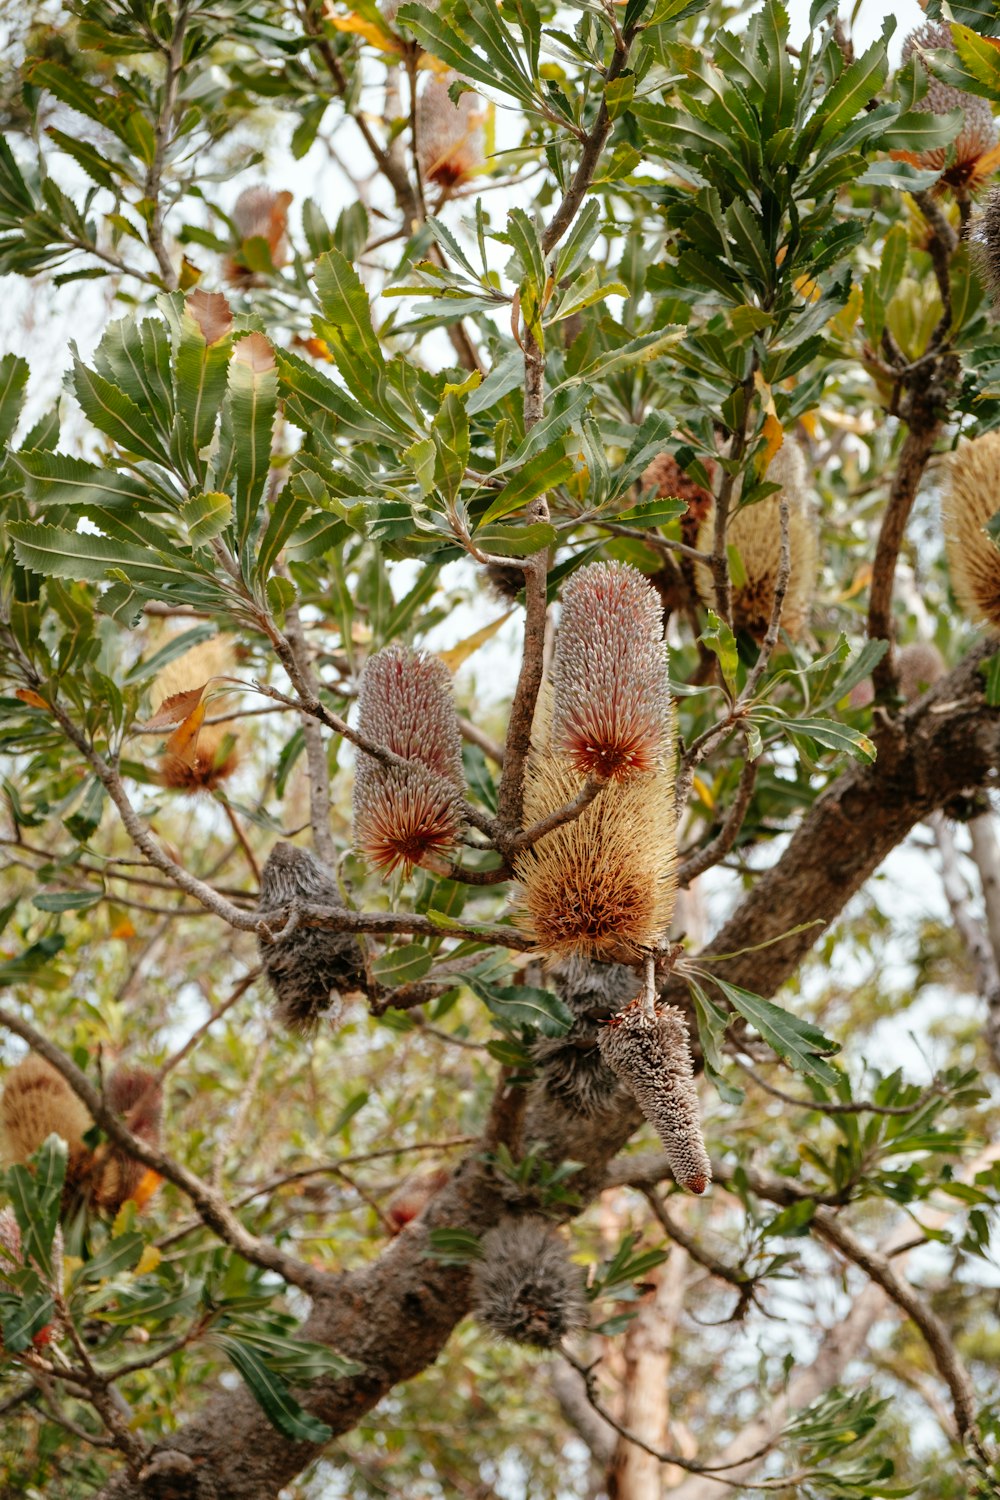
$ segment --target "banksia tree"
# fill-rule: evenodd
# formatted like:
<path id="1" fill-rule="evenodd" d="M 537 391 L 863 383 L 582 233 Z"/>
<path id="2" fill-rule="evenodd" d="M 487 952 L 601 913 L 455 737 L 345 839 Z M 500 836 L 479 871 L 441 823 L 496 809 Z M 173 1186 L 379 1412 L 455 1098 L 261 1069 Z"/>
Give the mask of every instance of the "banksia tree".
<path id="1" fill-rule="evenodd" d="M 118 1065 L 108 1077 L 105 1093 L 106 1104 L 140 1140 L 155 1148 L 160 1147 L 163 1103 L 162 1089 L 155 1074 L 145 1067 Z M 126 1201 L 132 1199 L 142 1208 L 158 1185 L 160 1180 L 156 1174 L 118 1145 L 111 1143 L 95 1151 L 90 1178 L 89 1197 L 98 1208 L 114 1216 Z"/>
<path id="2" fill-rule="evenodd" d="M 942 115 L 961 109 L 964 124 L 950 145 L 917 151 L 893 151 L 893 156 L 924 168 L 942 172 L 941 185 L 962 189 L 974 188 L 998 166 L 997 130 L 991 107 L 987 99 L 962 91 L 929 73 L 926 94 L 913 104 L 914 111 Z M 938 50 L 956 51 L 950 25 L 944 22 L 926 22 L 908 35 L 902 48 L 902 61 L 906 63 L 914 52 Z"/>
<path id="3" fill-rule="evenodd" d="M 9 1275 L 20 1271 L 24 1265 L 21 1229 L 14 1211 L 11 1207 L 5 1207 L 0 1212 L 0 1292 L 16 1292 L 17 1288 Z M 62 1233 L 57 1226 L 51 1249 L 52 1282 L 56 1287 L 62 1283 L 64 1246 Z M 49 1323 L 32 1335 L 32 1344 L 37 1348 L 42 1348 L 52 1340 L 55 1324 Z M 3 1339 L 0 1333 L 0 1348 L 3 1348 Z"/>
<path id="4" fill-rule="evenodd" d="M 610 1109 L 621 1092 L 620 1082 L 604 1061 L 597 1043 L 597 1035 L 592 1026 L 578 1023 L 566 1036 L 558 1038 L 541 1038 L 531 1046 L 531 1057 L 536 1069 L 536 1078 L 544 1087 L 546 1094 L 575 1115 L 590 1119 L 598 1118 Z"/>
<path id="5" fill-rule="evenodd" d="M 539 948 L 552 957 L 577 956 L 634 963 L 641 953 L 655 947 L 671 920 L 675 893 L 675 820 L 672 773 L 663 765 L 653 770 L 608 783 L 578 817 L 546 834 L 515 859 L 515 873 L 520 885 L 516 914 L 519 925 L 533 936 Z M 525 787 L 525 817 L 529 825 L 565 805 L 580 791 L 579 773 L 566 757 L 545 751 L 531 757 Z"/>
<path id="6" fill-rule="evenodd" d="M 449 95 L 449 85 L 455 81 L 455 76 L 429 78 L 418 98 L 416 110 L 416 149 L 422 178 L 450 191 L 484 162 L 484 141 L 483 126 L 485 111 L 482 100 L 473 92 L 462 92 L 456 105 Z"/>
<path id="7" fill-rule="evenodd" d="M 661 605 L 655 590 L 637 569 L 620 563 L 594 563 L 577 571 L 566 585 L 552 670 L 553 706 L 550 744 L 580 775 L 622 780 L 640 772 L 651 772 L 671 751 L 671 701 Z"/>
<path id="8" fill-rule="evenodd" d="M 473 1312 L 478 1321 L 500 1338 L 542 1349 L 555 1349 L 565 1336 L 586 1325 L 587 1309 L 583 1273 L 570 1259 L 565 1243 L 545 1220 L 531 1218 L 505 1220 L 483 1238 L 481 1259 L 476 1263 L 472 1275 Z"/>
<path id="9" fill-rule="evenodd" d="M 782 609 L 781 626 L 793 640 L 805 629 L 814 593 L 818 558 L 815 517 L 807 493 L 805 460 L 800 445 L 787 438 L 767 469 L 766 479 L 782 486 L 779 491 L 730 515 L 726 542 L 738 550 L 744 577 L 732 583 L 732 626 L 762 640 L 770 623 L 781 556 L 780 504 L 783 494 L 789 503 L 790 572 Z M 708 564 L 698 563 L 695 571 L 698 591 L 705 607 L 715 608 L 714 578 Z M 710 553 L 714 550 L 715 504 L 701 526 L 698 544 L 701 552 Z"/>
<path id="10" fill-rule="evenodd" d="M 88 1110 L 59 1072 L 40 1056 L 30 1053 L 23 1061 L 8 1073 L 0 1103 L 0 1120 L 3 1130 L 5 1159 L 11 1163 L 25 1163 L 52 1133 L 61 1137 L 68 1146 L 67 1180 L 71 1180 L 78 1176 L 88 1156 L 83 1137 L 94 1125 Z"/>
<path id="11" fill-rule="evenodd" d="M 258 936 L 258 950 L 263 970 L 274 995 L 276 1019 L 289 1029 L 306 1035 L 313 1034 L 324 1016 L 337 1020 L 343 993 L 364 987 L 365 977 L 364 955 L 356 939 L 348 934 L 300 924 L 287 936 L 271 943 Z M 342 909 L 343 899 L 334 876 L 308 851 L 283 841 L 274 846 L 262 870 L 258 914 L 276 932 L 283 926 L 282 910 L 296 901 Z"/>
<path id="12" fill-rule="evenodd" d="M 258 269 L 247 263 L 248 241 L 260 239 L 266 243 L 271 266 L 277 270 L 287 263 L 289 250 L 287 234 L 288 210 L 294 195 L 286 190 L 276 192 L 261 183 L 244 190 L 237 200 L 231 215 L 237 243 L 237 250 L 225 259 L 224 277 L 231 285 L 249 287 L 259 283 Z"/>
<path id="13" fill-rule="evenodd" d="M 989 432 L 961 444 L 949 461 L 942 504 L 942 518 L 952 587 L 962 609 L 973 619 L 1000 629 L 1000 549 L 984 529 L 1000 506 L 1000 432 Z"/>
<path id="14" fill-rule="evenodd" d="M 669 1005 L 656 1010 L 647 1007 L 642 994 L 600 1030 L 599 1046 L 605 1062 L 632 1094 L 646 1118 L 659 1134 L 677 1183 L 695 1194 L 703 1193 L 711 1180 L 711 1166 L 702 1135 L 698 1097 L 693 1078 L 693 1067 L 686 1025 L 680 1012 Z"/>
<path id="15" fill-rule="evenodd" d="M 461 824 L 461 800 L 464 790 L 460 736 L 447 667 L 435 657 L 391 645 L 367 661 L 359 690 L 358 730 L 370 740 L 411 762 L 408 766 L 386 765 L 361 750 L 357 754 L 353 799 L 355 844 L 376 867 L 389 872 L 401 865 L 408 872 L 414 865 L 448 855 L 455 848 Z"/>

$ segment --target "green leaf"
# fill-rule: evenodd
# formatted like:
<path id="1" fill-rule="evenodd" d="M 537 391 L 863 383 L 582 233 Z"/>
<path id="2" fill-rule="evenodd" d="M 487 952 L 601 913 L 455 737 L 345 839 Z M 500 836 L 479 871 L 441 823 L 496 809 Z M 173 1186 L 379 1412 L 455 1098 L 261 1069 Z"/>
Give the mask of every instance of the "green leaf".
<path id="1" fill-rule="evenodd" d="M 1000 97 L 1000 49 L 967 25 L 953 24 L 951 30 L 953 44 L 960 60 L 974 77 L 989 88 L 994 99 Z"/>
<path id="2" fill-rule="evenodd" d="M 32 906 L 41 911 L 57 913 L 73 910 L 87 910 L 99 904 L 105 897 L 103 890 L 81 891 L 41 891 L 32 898 Z"/>
<path id="3" fill-rule="evenodd" d="M 292 1393 L 283 1377 L 270 1369 L 257 1350 L 242 1340 L 223 1334 L 217 1334 L 214 1339 L 224 1351 L 240 1374 L 272 1425 L 286 1437 L 297 1442 L 325 1443 L 333 1436 L 331 1428 L 304 1410 Z"/>
<path id="4" fill-rule="evenodd" d="M 484 1001 L 491 1013 L 506 1026 L 532 1026 L 546 1036 L 554 1037 L 564 1035 L 573 1024 L 574 1014 L 554 992 L 523 985 L 509 986 L 497 986 L 470 975 L 467 981 L 470 988 Z"/>
<path id="5" fill-rule="evenodd" d="M 131 1231 L 108 1240 L 99 1252 L 85 1264 L 79 1274 L 80 1283 L 86 1283 L 107 1281 L 133 1270 L 139 1262 L 145 1247 L 145 1237 L 137 1231 Z"/>
<path id="6" fill-rule="evenodd" d="M 552 544 L 556 539 L 555 529 L 549 524 L 539 522 L 520 527 L 489 526 L 475 534 L 475 543 L 485 551 L 504 556 L 526 556 L 535 553 Z"/>
<path id="7" fill-rule="evenodd" d="M 685 514 L 688 508 L 687 501 L 665 497 L 644 502 L 618 514 L 614 519 L 621 524 L 640 526 L 644 528 L 654 528 L 665 525 Z"/>
<path id="8" fill-rule="evenodd" d="M 738 652 L 733 630 L 710 608 L 707 612 L 709 622 L 699 639 L 718 658 L 723 677 L 730 690 L 734 690 L 738 665 Z"/>
<path id="9" fill-rule="evenodd" d="M 916 153 L 943 148 L 952 142 L 964 125 L 965 117 L 963 109 L 959 108 L 941 116 L 917 110 L 913 110 L 899 116 L 896 121 L 885 129 L 880 144 L 886 150 L 906 150 Z"/>
<path id="10" fill-rule="evenodd" d="M 340 251 L 334 248 L 323 254 L 315 264 L 315 284 L 324 319 L 337 330 L 344 341 L 348 342 L 379 366 L 383 364 L 381 349 L 373 329 L 368 296 L 355 270 Z"/>
<path id="11" fill-rule="evenodd" d="M 713 1002 L 702 987 L 692 977 L 688 981 L 693 1003 L 706 1075 L 716 1088 L 721 1098 L 727 1103 L 740 1104 L 744 1097 L 744 1091 L 730 1084 L 722 1072 L 723 1063 L 721 1048 L 730 1018 L 720 1007 Z"/>
<path id="12" fill-rule="evenodd" d="M 783 728 L 793 737 L 804 738 L 825 748 L 840 752 L 846 752 L 857 759 L 872 762 L 876 759 L 877 751 L 871 739 L 859 730 L 832 720 L 811 718 L 799 718 L 785 721 Z"/>
<path id="13" fill-rule="evenodd" d="M 561 445 L 555 443 L 530 459 L 523 468 L 510 479 L 483 515 L 480 525 L 485 526 L 523 508 L 540 495 L 568 481 L 575 471 L 574 460 L 561 451 Z"/>
<path id="14" fill-rule="evenodd" d="M 182 430 L 190 444 L 185 456 L 201 476 L 204 467 L 199 456 L 212 440 L 226 388 L 228 367 L 232 351 L 232 320 L 224 298 L 212 299 L 196 292 L 185 303 L 179 317 L 175 315 L 173 367 L 173 382 L 177 412 L 183 423 Z"/>
<path id="15" fill-rule="evenodd" d="M 26 360 L 14 354 L 5 354 L 0 361 L 0 448 L 9 443 L 13 435 L 25 399 L 29 370 Z"/>
<path id="16" fill-rule="evenodd" d="M 239 1326 L 239 1341 L 245 1347 L 250 1347 L 265 1361 L 269 1370 L 298 1384 L 307 1384 L 323 1378 L 343 1379 L 361 1373 L 364 1367 L 321 1344 L 302 1339 L 297 1332 L 287 1335 L 260 1328 L 249 1326 L 247 1320 L 241 1320 Z"/>
<path id="17" fill-rule="evenodd" d="M 203 547 L 225 530 L 230 521 L 232 513 L 232 502 L 229 496 L 216 492 L 191 495 L 181 507 L 181 515 L 187 526 L 190 544 L 195 548 Z"/>
<path id="18" fill-rule="evenodd" d="M 159 463 L 167 460 L 167 455 L 153 424 L 131 398 L 102 376 L 86 367 L 77 357 L 73 366 L 72 386 L 84 413 L 97 429 L 117 443 L 126 451 Z"/>
<path id="19" fill-rule="evenodd" d="M 22 450 L 11 455 L 13 462 L 23 475 L 25 496 L 36 506 L 69 506 L 82 511 L 94 505 L 113 509 L 130 509 L 137 503 L 145 509 L 153 509 L 148 485 L 136 476 L 92 464 L 68 455 L 41 449 Z"/>
<path id="20" fill-rule="evenodd" d="M 456 1265 L 467 1265 L 481 1258 L 482 1252 L 479 1238 L 470 1231 L 459 1228 L 444 1227 L 432 1229 L 428 1237 L 428 1249 L 424 1252 L 427 1257 L 443 1264 Z"/>
<path id="21" fill-rule="evenodd" d="M 254 332 L 241 339 L 234 348 L 228 371 L 228 404 L 234 450 L 236 505 L 235 516 L 238 549 L 244 558 L 256 532 L 260 506 L 269 472 L 278 394 L 278 379 L 273 349 L 264 335 Z"/>
<path id="22" fill-rule="evenodd" d="M 814 142 L 818 146 L 833 140 L 850 121 L 878 94 L 885 82 L 888 72 L 885 42 L 880 39 L 867 49 L 862 56 L 846 67 L 826 94 L 814 122 L 820 125 L 819 135 Z M 808 132 L 809 137 L 814 137 L 814 129 Z"/>
<path id="23" fill-rule="evenodd" d="M 986 703 L 992 707 L 1000 707 L 1000 651 L 979 664 L 979 670 L 985 680 L 985 695 Z"/>
<path id="24" fill-rule="evenodd" d="M 827 1037 L 819 1028 L 755 994 L 712 974 L 711 978 L 735 1010 L 747 1020 L 767 1043 L 800 1074 L 826 1085 L 836 1085 L 840 1075 L 823 1059 L 840 1051 L 839 1044 Z"/>
<path id="25" fill-rule="evenodd" d="M 289 539 L 295 532 L 310 509 L 313 502 L 307 491 L 293 480 L 282 487 L 275 500 L 258 546 L 256 574 L 259 580 L 267 578 Z"/>
<path id="26" fill-rule="evenodd" d="M 12 1352 L 19 1352 L 30 1344 L 34 1336 L 54 1320 L 55 1308 L 51 1293 L 44 1288 L 39 1288 L 26 1294 L 13 1312 L 2 1320 L 2 1340 L 4 1348 Z"/>
<path id="27" fill-rule="evenodd" d="M 67 1144 L 54 1134 L 48 1137 L 32 1158 L 33 1171 L 23 1164 L 15 1164 L 6 1172 L 6 1185 L 22 1236 L 22 1256 L 35 1266 L 47 1279 L 53 1276 L 52 1246 L 59 1218 L 59 1210 L 67 1163 Z"/>
<path id="28" fill-rule="evenodd" d="M 383 987 L 392 988 L 419 981 L 429 972 L 433 961 L 432 955 L 421 944 L 410 944 L 389 951 L 380 956 L 372 965 L 373 974 Z"/>
<path id="29" fill-rule="evenodd" d="M 452 393 L 446 397 L 434 420 L 433 431 L 436 453 L 434 473 L 437 486 L 448 503 L 453 503 L 458 495 L 469 459 L 470 441 L 468 418 L 461 399 Z"/>

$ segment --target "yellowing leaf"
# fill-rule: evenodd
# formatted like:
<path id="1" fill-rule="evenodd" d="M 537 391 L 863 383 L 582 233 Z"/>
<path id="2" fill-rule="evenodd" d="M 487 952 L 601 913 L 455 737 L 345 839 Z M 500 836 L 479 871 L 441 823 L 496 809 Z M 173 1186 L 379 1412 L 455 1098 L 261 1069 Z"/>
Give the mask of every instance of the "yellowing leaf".
<path id="1" fill-rule="evenodd" d="M 184 722 L 196 709 L 208 684 L 204 683 L 198 687 L 172 694 L 165 699 L 157 711 L 143 727 L 150 730 L 174 728 Z"/>
<path id="2" fill-rule="evenodd" d="M 714 809 L 715 803 L 715 799 L 711 789 L 706 781 L 696 773 L 692 780 L 692 786 L 696 793 L 709 809 Z"/>
<path id="3" fill-rule="evenodd" d="M 793 285 L 796 291 L 806 300 L 812 302 L 818 301 L 822 294 L 821 288 L 815 280 L 807 275 L 801 275 L 794 280 Z"/>
<path id="4" fill-rule="evenodd" d="M 205 717 L 205 704 L 199 703 L 192 712 L 168 739 L 165 748 L 165 753 L 184 764 L 190 766 L 194 764 L 197 752 L 198 737 Z"/>
<path id="5" fill-rule="evenodd" d="M 149 1273 L 158 1267 L 162 1259 L 162 1252 L 157 1246 L 149 1244 L 144 1249 L 134 1271 L 136 1277 Z"/>
<path id="6" fill-rule="evenodd" d="M 147 1169 L 139 1183 L 133 1196 L 137 1208 L 141 1211 L 157 1191 L 162 1180 L 160 1176 L 151 1169 Z"/>
<path id="7" fill-rule="evenodd" d="M 31 689 L 22 688 L 16 690 L 15 695 L 17 698 L 34 707 L 50 711 L 50 706 L 42 697 Z"/>
<path id="8" fill-rule="evenodd" d="M 763 433 L 766 441 L 764 449 L 757 459 L 757 472 L 759 477 L 764 477 L 772 459 L 784 442 L 784 430 L 777 416 L 773 395 L 770 387 L 758 369 L 754 376 L 754 382 L 763 408 L 766 414 L 763 426 Z"/>
<path id="9" fill-rule="evenodd" d="M 333 14 L 328 4 L 325 13 L 325 19 L 336 30 L 350 34 L 358 35 L 384 52 L 402 54 L 404 49 L 401 41 L 376 23 L 353 12 L 344 17 Z"/>
<path id="10" fill-rule="evenodd" d="M 127 940 L 136 937 L 136 930 L 128 917 L 124 916 L 110 929 L 109 936 L 114 939 Z"/>
<path id="11" fill-rule="evenodd" d="M 439 657 L 451 672 L 455 672 L 466 660 L 488 640 L 493 637 L 514 611 L 508 611 L 496 620 L 448 650 L 438 653 Z"/>

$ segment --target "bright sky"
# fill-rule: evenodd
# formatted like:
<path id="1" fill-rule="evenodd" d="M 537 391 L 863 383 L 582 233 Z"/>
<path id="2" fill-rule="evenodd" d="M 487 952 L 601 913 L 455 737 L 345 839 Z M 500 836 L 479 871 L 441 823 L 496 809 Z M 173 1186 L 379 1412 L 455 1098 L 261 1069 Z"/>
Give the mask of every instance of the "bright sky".
<path id="1" fill-rule="evenodd" d="M 898 61 L 903 40 L 908 33 L 923 22 L 925 18 L 917 0 L 895 0 L 895 4 L 887 5 L 881 0 L 861 0 L 860 11 L 853 27 L 853 38 L 856 51 L 861 52 L 879 37 L 884 19 L 893 15 L 897 21 L 897 28 L 890 44 L 890 59 L 894 66 Z M 787 0 L 792 43 L 797 44 L 807 34 L 809 13 L 811 8 L 810 0 Z M 846 18 L 853 7 L 842 2 L 839 13 Z"/>

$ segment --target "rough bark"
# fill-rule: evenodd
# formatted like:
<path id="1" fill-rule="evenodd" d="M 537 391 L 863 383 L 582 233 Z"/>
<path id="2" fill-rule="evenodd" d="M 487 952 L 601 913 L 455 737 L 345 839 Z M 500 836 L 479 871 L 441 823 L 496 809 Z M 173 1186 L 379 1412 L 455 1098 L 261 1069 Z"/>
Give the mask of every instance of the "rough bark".
<path id="1" fill-rule="evenodd" d="M 984 643 L 883 733 L 876 765 L 852 766 L 824 792 L 797 829 L 780 860 L 764 874 L 704 952 L 706 956 L 753 946 L 755 950 L 725 962 L 725 978 L 772 996 L 851 897 L 916 823 L 966 790 L 994 783 L 1000 764 L 1000 711 L 986 707 L 978 665 L 996 646 Z M 429 1228 L 456 1224 L 479 1234 L 493 1226 L 508 1206 L 509 1191 L 472 1155 L 417 1220 L 369 1267 L 345 1274 L 314 1308 L 303 1328 L 303 1336 L 329 1344 L 365 1364 L 363 1375 L 312 1387 L 301 1399 L 339 1435 L 351 1429 L 390 1389 L 432 1363 L 468 1307 L 468 1278 L 461 1269 L 442 1266 L 426 1256 Z M 269 1500 L 319 1453 L 317 1446 L 291 1444 L 269 1425 L 247 1392 L 219 1391 L 193 1419 L 166 1443 L 156 1461 L 160 1476 L 138 1484 L 122 1474 L 104 1487 L 103 1500 Z M 639 1122 L 629 1101 L 612 1105 L 605 1119 L 581 1121 L 556 1108 L 527 1112 L 525 1136 L 530 1142 L 532 1116 L 544 1117 L 550 1152 L 583 1161 L 584 1169 L 575 1180 L 584 1199 L 600 1190 L 607 1165 Z M 780 937 L 802 922 L 816 923 L 804 931 Z"/>

